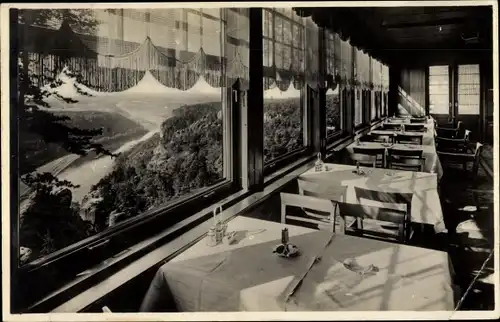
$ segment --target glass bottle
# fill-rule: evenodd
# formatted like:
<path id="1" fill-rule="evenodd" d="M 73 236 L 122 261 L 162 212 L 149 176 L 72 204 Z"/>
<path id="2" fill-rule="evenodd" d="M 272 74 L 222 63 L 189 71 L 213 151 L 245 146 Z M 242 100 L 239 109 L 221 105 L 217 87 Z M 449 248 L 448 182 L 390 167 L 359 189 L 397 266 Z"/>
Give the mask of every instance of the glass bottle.
<path id="1" fill-rule="evenodd" d="M 321 172 L 323 169 L 323 162 L 321 158 L 321 154 L 322 153 L 318 152 L 317 157 L 317 159 L 315 163 L 315 172 Z"/>

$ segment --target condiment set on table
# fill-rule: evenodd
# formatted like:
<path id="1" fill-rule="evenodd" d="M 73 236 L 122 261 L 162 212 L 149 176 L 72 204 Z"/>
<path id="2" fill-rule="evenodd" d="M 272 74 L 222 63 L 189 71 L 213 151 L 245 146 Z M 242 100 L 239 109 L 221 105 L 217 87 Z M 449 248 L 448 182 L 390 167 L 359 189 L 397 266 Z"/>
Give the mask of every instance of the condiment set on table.
<path id="1" fill-rule="evenodd" d="M 273 252 L 274 253 L 281 257 L 289 258 L 298 256 L 300 254 L 299 252 L 299 248 L 295 245 L 289 242 L 289 233 L 287 228 L 282 229 L 281 244 L 278 245 L 274 247 Z"/>
<path id="2" fill-rule="evenodd" d="M 318 152 L 317 157 L 317 159 L 314 166 L 315 172 L 329 171 L 330 170 L 328 166 L 322 161 L 321 154 L 322 153 Z"/>
<path id="3" fill-rule="evenodd" d="M 210 226 L 207 237 L 207 244 L 212 247 L 222 243 L 227 230 L 227 224 L 224 224 L 221 220 L 217 218 L 217 213 L 221 214 L 222 212 L 222 206 L 218 206 L 218 207 L 214 209 L 213 214 L 214 224 L 211 228 Z"/>

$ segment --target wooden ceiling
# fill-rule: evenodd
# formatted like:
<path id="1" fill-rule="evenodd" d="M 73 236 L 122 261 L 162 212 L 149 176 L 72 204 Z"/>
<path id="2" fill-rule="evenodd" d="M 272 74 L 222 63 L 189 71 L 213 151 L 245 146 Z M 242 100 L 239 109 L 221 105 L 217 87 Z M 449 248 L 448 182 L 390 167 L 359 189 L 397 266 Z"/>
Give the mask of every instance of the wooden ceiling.
<path id="1" fill-rule="evenodd" d="M 356 14 L 363 19 L 371 30 L 377 34 L 383 48 L 388 49 L 401 49 L 405 50 L 412 49 L 426 50 L 443 49 L 465 49 L 492 48 L 492 12 L 491 7 L 481 7 L 419 7 L 361 8 L 353 9 Z M 466 41 L 467 38 L 477 38 L 477 41 Z"/>
<path id="2" fill-rule="evenodd" d="M 349 38 L 352 44 L 368 52 L 374 56 L 386 62 L 401 59 L 401 55 L 410 52 L 423 52 L 432 53 L 438 50 L 445 51 L 492 49 L 492 6 L 454 6 L 452 7 L 367 7 L 333 8 L 296 8 L 297 13 L 303 16 L 311 16 L 319 26 L 329 29 L 342 35 L 342 38 Z"/>

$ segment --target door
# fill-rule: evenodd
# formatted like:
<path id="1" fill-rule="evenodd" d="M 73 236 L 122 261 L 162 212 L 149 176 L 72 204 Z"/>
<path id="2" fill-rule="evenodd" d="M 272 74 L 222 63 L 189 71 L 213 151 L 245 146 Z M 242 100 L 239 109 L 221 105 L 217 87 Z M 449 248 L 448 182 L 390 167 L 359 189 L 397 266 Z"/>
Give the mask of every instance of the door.
<path id="1" fill-rule="evenodd" d="M 466 129 L 470 131 L 470 136 L 471 140 L 475 141 L 480 139 L 481 117 L 480 98 L 480 69 L 479 64 L 472 64 L 468 65 L 458 65 L 455 70 L 456 75 L 457 75 L 455 96 L 454 113 L 456 121 L 462 121 L 464 124 Z"/>
<path id="2" fill-rule="evenodd" d="M 429 69 L 429 114 L 437 121 L 440 126 L 444 126 L 453 121 L 454 111 L 452 101 L 453 96 L 451 95 L 453 86 L 453 74 L 449 65 L 441 65 L 439 66 L 430 66 Z"/>

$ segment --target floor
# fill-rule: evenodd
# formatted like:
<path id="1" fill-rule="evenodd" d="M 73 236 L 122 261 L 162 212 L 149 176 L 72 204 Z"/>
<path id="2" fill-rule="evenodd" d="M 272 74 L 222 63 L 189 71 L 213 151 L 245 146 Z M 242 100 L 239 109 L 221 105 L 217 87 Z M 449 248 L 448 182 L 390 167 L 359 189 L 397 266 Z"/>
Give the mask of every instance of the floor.
<path id="1" fill-rule="evenodd" d="M 450 232 L 457 230 L 461 232 L 459 223 L 469 220 L 469 225 L 482 232 L 473 231 L 468 233 L 449 233 L 443 236 L 434 235 L 432 227 L 426 227 L 423 232 L 417 229 L 411 242 L 414 246 L 443 250 L 449 253 L 455 272 L 455 282 L 461 289 L 462 295 L 467 294 L 460 303 L 460 310 L 494 310 L 494 283 L 492 278 L 494 258 L 487 260 L 493 246 L 493 180 L 492 176 L 493 162 L 492 146 L 485 146 L 477 177 L 474 181 L 467 173 L 460 169 L 454 169 L 443 165 L 445 172 L 440 184 L 440 194 L 446 226 Z M 280 221 L 280 204 L 279 193 L 272 196 L 265 202 L 247 213 L 246 216 L 278 222 Z M 465 206 L 476 206 L 478 211 L 473 214 L 459 210 Z M 292 183 L 282 191 L 286 192 L 298 193 L 296 183 Z"/>
<path id="2" fill-rule="evenodd" d="M 459 234 L 461 228 L 457 227 L 458 234 L 449 237 L 448 250 L 456 271 L 456 282 L 461 288 L 463 292 L 470 288 L 461 306 L 461 310 L 490 310 L 494 308 L 493 256 L 488 261 L 488 256 L 493 250 L 494 227 L 493 198 L 493 180 L 492 176 L 493 162 L 492 146 L 486 146 L 482 154 L 478 175 L 475 181 L 469 178 L 460 170 L 446 168 L 444 177 L 441 183 L 441 196 L 446 222 L 453 229 L 458 223 L 469 219 L 469 227 L 474 227 L 476 231 Z M 458 209 L 468 205 L 478 207 L 478 212 L 472 215 Z M 479 274 L 477 280 L 472 284 L 474 277 Z M 482 232 L 477 232 L 478 228 Z"/>

